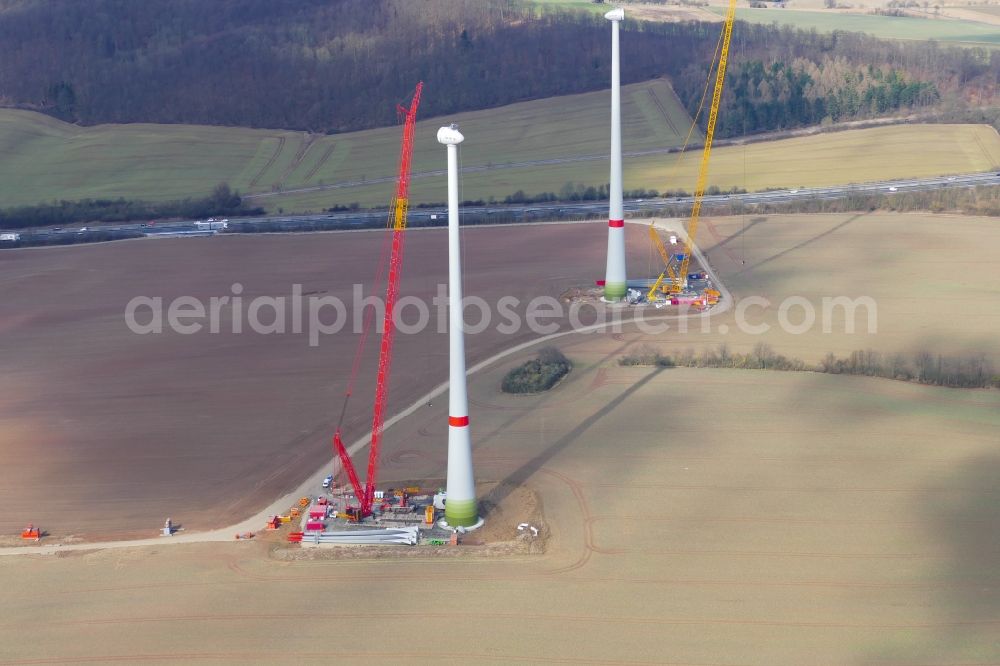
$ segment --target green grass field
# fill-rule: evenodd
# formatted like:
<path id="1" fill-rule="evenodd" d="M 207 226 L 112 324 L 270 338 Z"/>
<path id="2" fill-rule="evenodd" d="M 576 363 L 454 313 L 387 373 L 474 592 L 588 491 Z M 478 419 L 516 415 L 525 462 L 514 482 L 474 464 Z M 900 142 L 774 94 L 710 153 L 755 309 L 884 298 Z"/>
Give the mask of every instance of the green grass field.
<path id="1" fill-rule="evenodd" d="M 257 193 L 395 176 L 399 154 L 400 128 L 393 127 L 333 136 L 311 136 L 301 132 L 174 125 L 110 125 L 82 128 L 28 111 L 0 110 L 0 148 L 6 156 L 0 169 L 0 207 L 54 200 L 104 196 L 162 200 L 207 194 L 217 182 L 228 182 L 243 193 Z M 609 93 L 601 91 L 514 104 L 505 107 L 419 121 L 417 128 L 412 169 L 415 173 L 442 168 L 443 150 L 436 141 L 436 130 L 443 123 L 458 122 L 468 138 L 462 152 L 464 166 L 472 166 L 599 154 L 607 152 Z M 681 145 L 692 121 L 666 82 L 656 80 L 623 88 L 623 132 L 626 152 Z M 364 203 L 385 203 L 390 199 L 393 187 L 381 182 Z M 324 196 L 330 203 L 355 200 L 340 193 Z"/>
<path id="2" fill-rule="evenodd" d="M 1000 135 L 991 127 L 983 125 L 901 125 L 839 132 L 737 146 L 718 147 L 713 151 L 708 184 L 723 188 L 740 187 L 751 191 L 776 187 L 820 186 L 896 178 L 917 177 L 987 170 L 1000 166 Z M 463 175 L 463 196 L 467 199 L 500 198 L 521 188 L 528 194 L 559 191 L 566 182 L 600 185 L 608 180 L 606 159 L 557 165 L 534 166 Z M 659 154 L 624 158 L 624 180 L 626 189 L 693 190 L 702 150 L 694 149 L 678 158 L 678 154 Z M 268 206 L 280 205 L 286 210 L 319 210 L 336 202 L 380 203 L 392 190 L 384 184 L 343 190 L 314 192 L 268 198 Z M 410 183 L 413 202 L 442 202 L 445 198 L 444 178 L 416 178 Z M 440 155 L 438 169 L 444 164 Z"/>
<path id="3" fill-rule="evenodd" d="M 219 181 L 231 184 L 270 210 L 288 212 L 317 211 L 339 204 L 386 205 L 393 195 L 401 129 L 394 127 L 333 136 L 308 135 L 302 132 L 174 125 L 110 125 L 82 128 L 26 111 L 0 110 L 0 148 L 6 156 L 0 169 L 0 207 L 63 199 L 116 196 L 159 201 L 207 194 Z M 445 154 L 434 135 L 442 123 L 457 121 L 466 137 L 461 154 L 463 167 L 494 167 L 463 176 L 463 199 L 500 199 L 520 189 L 529 194 L 558 191 L 567 183 L 598 185 L 607 181 L 607 91 L 528 102 L 418 122 L 414 152 L 411 203 L 441 203 L 445 198 L 445 179 L 425 174 L 445 167 Z M 1000 165 L 1000 136 L 987 125 L 905 125 L 834 133 L 739 146 L 718 147 L 713 153 L 709 184 L 754 190 L 772 187 L 813 186 L 986 170 Z M 626 153 L 681 145 L 691 122 L 666 82 L 654 81 L 623 88 L 623 134 Z M 693 149 L 678 160 L 678 154 L 625 155 L 625 188 L 693 190 L 701 149 Z M 599 156 L 588 161 L 572 161 L 583 156 Z M 538 164 L 540 160 L 563 160 L 567 162 Z"/>
<path id="4" fill-rule="evenodd" d="M 614 5 L 606 4 L 596 4 L 590 0 L 531 0 L 530 4 L 542 9 L 554 9 L 558 10 L 573 9 L 579 9 L 603 14 L 612 9 Z"/>
<path id="5" fill-rule="evenodd" d="M 821 32 L 844 31 L 861 32 L 888 39 L 925 40 L 932 39 L 951 43 L 980 46 L 1000 46 L 1000 30 L 997 26 L 970 20 L 898 17 L 819 11 L 809 11 L 823 7 L 822 0 L 789 0 L 793 9 L 740 7 L 737 11 L 737 19 L 753 23 L 776 23 L 806 30 L 814 29 Z M 603 12 L 611 8 L 611 4 L 595 4 L 588 0 L 534 0 L 533 4 L 543 8 L 561 9 L 572 8 Z M 1000 7 L 979 5 L 962 8 L 985 14 L 1000 15 Z M 721 16 L 726 12 L 725 2 L 712 0 L 712 6 L 704 8 Z M 863 1 L 859 5 L 882 6 L 882 2 L 871 3 Z M 630 9 L 625 5 L 627 17 Z"/>
<path id="6" fill-rule="evenodd" d="M 813 29 L 822 32 L 842 31 L 861 32 L 881 38 L 915 40 L 937 40 L 945 42 L 966 43 L 980 46 L 989 45 L 1000 45 L 1000 28 L 982 23 L 948 19 L 929 19 L 782 9 L 771 8 L 765 9 L 742 8 L 737 10 L 737 19 L 753 23 L 769 24 L 774 22 L 806 30 Z M 726 13 L 723 7 L 710 7 L 711 11 L 721 14 Z"/>
<path id="7" fill-rule="evenodd" d="M 4 156 L 0 170 L 0 207 L 27 204 L 56 199 L 78 199 L 86 197 L 120 196 L 159 200 L 203 195 L 221 180 L 245 191 L 279 143 L 292 144 L 299 138 L 294 132 L 244 130 L 184 125 L 109 125 L 81 128 L 29 111 L 1 110 L 0 115 L 0 149 Z"/>

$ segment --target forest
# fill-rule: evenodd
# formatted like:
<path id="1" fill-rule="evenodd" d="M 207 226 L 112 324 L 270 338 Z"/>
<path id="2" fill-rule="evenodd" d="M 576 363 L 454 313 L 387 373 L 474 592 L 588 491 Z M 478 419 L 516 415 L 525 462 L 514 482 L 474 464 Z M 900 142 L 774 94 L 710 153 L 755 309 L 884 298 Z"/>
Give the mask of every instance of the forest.
<path id="1" fill-rule="evenodd" d="M 0 0 L 0 105 L 38 110 L 80 124 L 137 122 L 186 123 L 295 129 L 332 133 L 394 124 L 397 104 L 407 98 L 418 80 L 425 80 L 424 117 L 605 88 L 610 80 L 608 23 L 595 13 L 538 9 L 509 0 L 199 0 Z M 942 47 L 933 43 L 886 42 L 854 33 L 821 34 L 771 26 L 739 23 L 734 31 L 730 81 L 719 128 L 720 136 L 866 117 L 943 103 L 989 104 L 1000 86 L 1000 51 Z M 623 84 L 666 76 L 690 111 L 697 110 L 719 34 L 720 24 L 623 22 Z"/>

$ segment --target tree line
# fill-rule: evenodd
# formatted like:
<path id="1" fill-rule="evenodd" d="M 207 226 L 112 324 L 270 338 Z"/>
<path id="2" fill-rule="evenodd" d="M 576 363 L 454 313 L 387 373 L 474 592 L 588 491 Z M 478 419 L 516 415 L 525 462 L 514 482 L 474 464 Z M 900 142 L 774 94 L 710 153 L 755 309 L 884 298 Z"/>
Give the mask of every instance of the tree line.
<path id="1" fill-rule="evenodd" d="M 0 0 L 0 87 L 5 105 L 40 110 L 82 125 L 112 122 L 194 123 L 341 132 L 395 123 L 395 103 L 405 100 L 419 79 L 427 84 L 420 114 L 428 117 L 534 99 L 607 88 L 611 75 L 607 21 L 594 13 L 535 7 L 512 0 L 213 0 L 209 12 L 201 0 Z M 939 99 L 964 99 L 981 105 L 991 103 L 1000 86 L 1000 51 L 943 47 L 933 43 L 887 42 L 856 33 L 821 34 L 772 25 L 738 23 L 734 33 L 731 65 L 734 77 L 724 99 L 719 136 L 873 115 L 899 108 L 937 104 Z M 624 22 L 622 83 L 668 77 L 689 110 L 696 111 L 719 34 L 719 24 Z"/>
<path id="2" fill-rule="evenodd" d="M 673 356 L 664 354 L 649 345 L 644 345 L 619 359 L 619 365 L 630 366 L 721 368 L 819 372 L 823 373 L 868 376 L 954 388 L 1000 388 L 1000 376 L 989 359 L 983 354 L 973 353 L 963 356 L 947 355 L 922 351 L 910 354 L 877 352 L 873 350 L 857 350 L 842 358 L 830 353 L 816 365 L 810 365 L 799 359 L 790 358 L 776 352 L 767 343 L 757 343 L 750 352 L 732 352 L 725 344 L 697 353 L 690 349 Z"/>
<path id="3" fill-rule="evenodd" d="M 60 225 L 72 225 L 97 221 L 108 222 L 126 222 L 173 218 L 198 218 L 220 215 L 252 215 L 263 214 L 263 209 L 245 205 L 238 192 L 233 191 L 223 182 L 208 197 L 164 202 L 149 202 L 137 200 L 115 199 L 86 199 L 75 201 L 61 201 L 45 204 L 0 209 L 0 228 L 15 229 Z"/>

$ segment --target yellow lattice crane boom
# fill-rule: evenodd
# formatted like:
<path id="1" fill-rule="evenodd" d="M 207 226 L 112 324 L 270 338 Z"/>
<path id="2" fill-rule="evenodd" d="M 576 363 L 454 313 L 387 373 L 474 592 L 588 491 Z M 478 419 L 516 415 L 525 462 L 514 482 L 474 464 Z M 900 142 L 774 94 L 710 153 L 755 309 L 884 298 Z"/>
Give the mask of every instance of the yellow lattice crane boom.
<path id="1" fill-rule="evenodd" d="M 687 278 L 690 259 L 696 235 L 702 202 L 707 183 L 709 161 L 715 128 L 723 89 L 729 50 L 736 8 L 736 0 L 730 0 L 725 20 L 724 29 L 716 76 L 715 86 L 707 125 L 705 143 L 695 190 L 691 216 L 687 234 L 687 241 L 679 272 L 674 277 L 670 292 L 676 293 L 682 290 Z"/>
<path id="2" fill-rule="evenodd" d="M 647 293 L 647 300 L 652 301 L 663 283 L 665 278 L 669 275 L 670 279 L 667 290 L 676 282 L 676 274 L 671 263 L 671 256 L 658 235 L 655 225 L 651 224 L 649 227 L 649 234 L 653 243 L 660 255 L 665 265 L 665 269 Z"/>

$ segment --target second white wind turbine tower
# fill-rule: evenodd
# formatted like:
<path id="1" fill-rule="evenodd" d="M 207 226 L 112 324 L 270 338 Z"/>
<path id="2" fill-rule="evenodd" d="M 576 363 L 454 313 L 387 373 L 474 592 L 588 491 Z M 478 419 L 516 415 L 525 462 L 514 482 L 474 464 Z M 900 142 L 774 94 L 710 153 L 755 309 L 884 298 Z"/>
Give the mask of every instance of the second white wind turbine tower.
<path id="1" fill-rule="evenodd" d="M 619 24 L 624 18 L 624 11 L 619 7 L 605 14 L 605 18 L 612 22 L 612 45 L 611 122 L 608 248 L 604 289 L 604 299 L 608 301 L 619 301 L 625 297 L 627 285 L 625 254 L 625 242 L 622 183 L 620 78 Z"/>

